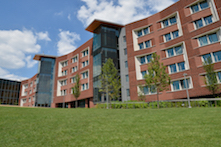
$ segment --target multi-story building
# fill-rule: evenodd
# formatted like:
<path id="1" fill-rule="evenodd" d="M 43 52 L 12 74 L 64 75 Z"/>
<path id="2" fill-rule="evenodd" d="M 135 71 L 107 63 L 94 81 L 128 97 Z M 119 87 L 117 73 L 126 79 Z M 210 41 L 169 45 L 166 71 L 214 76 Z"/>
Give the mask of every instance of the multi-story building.
<path id="1" fill-rule="evenodd" d="M 160 55 L 160 61 L 167 67 L 167 71 L 171 78 L 171 84 L 167 90 L 160 93 L 160 100 L 166 100 L 186 98 L 186 84 L 189 89 L 189 93 L 191 98 L 207 96 L 212 94 L 206 88 L 205 81 L 205 72 L 203 68 L 203 63 L 211 57 L 214 66 L 219 84 L 221 83 L 221 20 L 221 0 L 181 0 L 162 11 L 144 19 L 124 25 L 99 20 L 95 20 L 85 29 L 94 34 L 93 38 L 88 41 L 71 53 L 59 57 L 55 57 L 44 55 L 36 55 L 33 59 L 41 61 L 39 68 L 41 72 L 42 66 L 48 67 L 48 78 L 46 78 L 44 73 L 38 72 L 37 81 L 39 81 L 37 91 L 35 106 L 66 107 L 70 108 L 75 106 L 76 100 L 72 94 L 72 88 L 74 84 L 74 78 L 77 73 L 80 75 L 81 91 L 81 96 L 77 99 L 79 107 L 92 107 L 97 103 L 106 101 L 106 96 L 99 92 L 99 88 L 101 69 L 107 58 L 112 58 L 121 78 L 121 96 L 118 100 L 124 101 L 131 100 L 138 100 L 139 84 L 144 85 L 144 75 L 148 73 L 148 67 L 147 65 L 150 61 L 154 52 Z M 156 101 L 156 94 L 152 87 L 144 86 L 144 93 L 146 96 L 146 101 Z M 54 60 L 50 65 L 41 59 Z M 40 85 L 40 77 L 44 82 L 44 84 Z M 184 80 L 184 73 L 187 74 L 187 80 Z M 21 91 L 25 82 L 23 80 Z M 43 96 L 46 92 L 48 96 Z M 45 85 L 49 88 L 44 88 Z"/>
<path id="2" fill-rule="evenodd" d="M 18 104 L 20 89 L 21 82 L 17 81 L 10 80 L 4 79 L 0 79 L 0 104 L 14 105 L 18 105 Z"/>

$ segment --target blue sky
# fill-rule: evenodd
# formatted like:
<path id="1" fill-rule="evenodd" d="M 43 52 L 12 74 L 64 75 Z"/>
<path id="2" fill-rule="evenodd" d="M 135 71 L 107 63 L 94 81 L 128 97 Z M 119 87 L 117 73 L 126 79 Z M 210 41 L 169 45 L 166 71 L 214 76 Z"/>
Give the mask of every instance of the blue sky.
<path id="1" fill-rule="evenodd" d="M 86 26 L 91 23 L 94 19 L 99 19 L 122 24 L 126 24 L 149 16 L 169 6 L 179 0 L 109 0 L 33 0 L 0 0 L 0 57 L 0 78 L 3 78 L 15 80 L 23 80 L 27 78 L 30 78 L 37 73 L 38 63 L 37 61 L 32 60 L 35 54 L 42 54 L 60 56 L 68 53 L 74 50 L 92 37 L 92 33 L 85 31 Z"/>

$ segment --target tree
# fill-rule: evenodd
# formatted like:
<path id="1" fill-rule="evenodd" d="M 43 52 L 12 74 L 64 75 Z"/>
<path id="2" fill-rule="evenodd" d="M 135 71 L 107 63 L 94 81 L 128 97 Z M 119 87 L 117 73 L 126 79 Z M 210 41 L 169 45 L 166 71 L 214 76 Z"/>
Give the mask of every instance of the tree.
<path id="1" fill-rule="evenodd" d="M 144 101 L 145 103 L 146 98 L 144 92 L 144 87 L 142 85 L 138 85 L 138 86 L 140 90 L 138 93 L 139 101 Z"/>
<path id="2" fill-rule="evenodd" d="M 104 62 L 102 68 L 102 72 L 99 78 L 101 81 L 101 86 L 99 90 L 99 92 L 107 93 L 106 94 L 106 98 L 107 102 L 115 99 L 118 99 L 120 95 L 120 90 L 121 86 L 120 77 L 118 73 L 118 71 L 115 66 L 112 59 L 110 58 L 109 57 L 105 63 Z M 108 106 L 107 107 L 108 109 Z"/>
<path id="3" fill-rule="evenodd" d="M 215 71 L 214 70 L 214 62 L 213 64 L 211 58 L 209 58 L 204 62 L 203 67 L 206 72 L 205 80 L 206 88 L 212 93 L 213 97 L 216 97 L 216 93 L 219 91 L 219 87 Z"/>
<path id="4" fill-rule="evenodd" d="M 75 104 L 77 109 L 77 99 L 80 95 L 80 78 L 79 74 L 76 74 L 75 79 L 74 77 L 75 83 L 74 87 L 72 87 L 73 94 L 76 99 L 76 103 Z"/>
<path id="5" fill-rule="evenodd" d="M 163 65 L 163 63 L 160 63 L 160 56 L 159 56 L 155 53 L 153 53 L 152 56 L 151 62 L 147 64 L 148 68 L 148 74 L 145 74 L 144 79 L 145 77 L 146 86 L 154 88 L 152 87 L 154 87 L 157 93 L 157 106 L 159 109 L 159 92 L 160 92 L 167 89 L 168 85 L 170 85 L 170 78 L 167 72 L 166 71 L 166 66 Z"/>

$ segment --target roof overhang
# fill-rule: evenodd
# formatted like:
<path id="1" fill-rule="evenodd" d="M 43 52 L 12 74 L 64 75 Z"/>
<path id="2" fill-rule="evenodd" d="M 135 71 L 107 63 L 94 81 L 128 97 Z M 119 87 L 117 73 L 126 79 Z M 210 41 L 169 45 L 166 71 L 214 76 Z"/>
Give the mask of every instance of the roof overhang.
<path id="1" fill-rule="evenodd" d="M 33 59 L 35 60 L 39 60 L 40 61 L 42 57 L 49 58 L 55 58 L 53 59 L 57 58 L 57 56 L 53 56 L 41 54 L 36 54 Z"/>
<path id="2" fill-rule="evenodd" d="M 107 25 L 120 28 L 124 27 L 124 25 L 120 24 L 113 23 L 105 21 L 95 19 L 85 30 L 86 30 L 93 33 L 95 29 L 99 27 L 101 25 Z"/>

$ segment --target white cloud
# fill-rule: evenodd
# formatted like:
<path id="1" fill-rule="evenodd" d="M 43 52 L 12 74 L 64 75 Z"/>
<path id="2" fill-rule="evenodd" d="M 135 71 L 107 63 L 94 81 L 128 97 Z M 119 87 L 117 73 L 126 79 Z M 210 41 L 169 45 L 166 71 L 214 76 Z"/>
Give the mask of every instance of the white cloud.
<path id="1" fill-rule="evenodd" d="M 78 12 L 77 16 L 80 21 L 86 26 L 90 24 L 94 19 L 99 19 L 124 24 L 132 22 L 140 19 L 145 18 L 152 14 L 153 12 L 157 12 L 167 7 L 173 3 L 178 0 L 125 0 L 116 0 L 116 4 L 111 0 L 80 0 L 86 3 L 82 6 L 81 7 Z"/>
<path id="2" fill-rule="evenodd" d="M 40 32 L 35 34 L 37 35 L 39 40 L 51 41 L 51 38 L 50 40 L 49 35 L 47 31 L 45 32 Z"/>
<path id="3" fill-rule="evenodd" d="M 36 42 L 39 40 L 51 41 L 51 39 L 47 36 L 49 36 L 47 31 L 45 32 L 38 32 L 34 33 L 34 32 L 30 30 L 25 29 L 21 31 L 19 30 L 0 30 L 0 66 L 1 68 L 10 69 L 18 69 L 26 66 L 29 68 L 33 67 L 37 62 L 32 60 L 31 55 L 40 52 L 41 46 Z"/>
<path id="4" fill-rule="evenodd" d="M 58 53 L 57 54 L 59 55 L 63 55 L 75 50 L 77 48 L 75 42 L 80 40 L 80 35 L 74 32 L 66 31 L 62 31 L 61 29 L 59 30 L 60 32 L 58 36 L 60 37 L 60 39 L 57 44 L 58 49 Z"/>
<path id="5" fill-rule="evenodd" d="M 12 74 L 8 71 L 0 67 L 0 78 L 14 80 L 21 81 L 29 78 L 26 77 L 22 77 L 17 75 Z"/>
<path id="6" fill-rule="evenodd" d="M 32 59 L 31 55 L 30 55 L 26 57 L 25 60 L 27 62 L 27 66 L 28 68 L 32 68 L 34 65 L 38 63 L 38 62 Z"/>
<path id="7" fill-rule="evenodd" d="M 71 14 L 69 14 L 67 18 L 69 19 L 67 20 L 71 20 Z"/>

